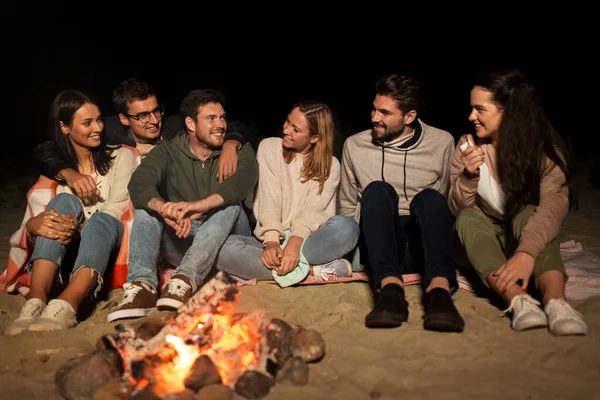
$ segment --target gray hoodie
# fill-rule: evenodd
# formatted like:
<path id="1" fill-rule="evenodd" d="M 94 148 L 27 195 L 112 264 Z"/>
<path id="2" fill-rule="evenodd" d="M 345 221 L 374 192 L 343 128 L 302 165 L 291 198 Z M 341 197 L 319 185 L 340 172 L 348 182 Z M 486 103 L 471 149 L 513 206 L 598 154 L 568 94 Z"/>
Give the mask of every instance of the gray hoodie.
<path id="1" fill-rule="evenodd" d="M 449 188 L 450 166 L 455 145 L 453 136 L 448 132 L 428 125 L 418 119 L 419 125 L 412 134 L 381 145 L 373 142 L 370 129 L 352 135 L 345 141 L 342 158 L 342 166 L 339 197 L 339 214 L 352 217 L 358 222 L 360 217 L 360 203 L 363 191 L 372 181 L 385 181 L 394 187 L 399 197 L 398 211 L 400 215 L 409 215 L 409 206 L 414 196 L 428 187 L 438 191 L 447 197 Z"/>

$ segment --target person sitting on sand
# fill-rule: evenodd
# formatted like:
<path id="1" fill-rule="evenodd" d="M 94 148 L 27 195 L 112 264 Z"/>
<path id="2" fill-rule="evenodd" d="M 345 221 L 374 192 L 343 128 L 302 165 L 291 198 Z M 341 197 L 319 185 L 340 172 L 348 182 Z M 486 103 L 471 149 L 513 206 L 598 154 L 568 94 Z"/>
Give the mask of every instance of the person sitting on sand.
<path id="1" fill-rule="evenodd" d="M 402 275 L 418 272 L 423 276 L 425 314 L 423 324 L 426 330 L 463 332 L 464 322 L 453 302 L 452 295 L 458 288 L 452 242 L 452 217 L 448 209 L 447 200 L 451 156 L 454 149 L 454 138 L 450 133 L 424 123 L 418 116 L 423 107 L 423 94 L 419 81 L 414 77 L 395 74 L 382 77 L 376 84 L 371 119 L 374 128 L 354 134 L 347 139 L 344 145 L 339 199 L 340 213 L 356 219 L 360 223 L 361 235 L 359 257 L 372 271 L 372 287 L 377 294 L 374 308 L 365 318 L 365 325 L 370 328 L 397 327 L 409 319 L 408 303 L 405 298 Z"/>
<path id="2" fill-rule="evenodd" d="M 457 216 L 456 230 L 469 260 L 486 284 L 502 296 L 509 306 L 506 312 L 512 312 L 512 328 L 517 331 L 547 326 L 554 335 L 587 334 L 587 327 L 580 314 L 565 301 L 565 284 L 567 276 L 561 257 L 557 238 L 562 222 L 575 202 L 571 174 L 572 170 L 566 146 L 546 115 L 536 93 L 520 71 L 511 69 L 485 73 L 476 80 L 470 94 L 472 111 L 469 116 L 475 127 L 476 137 L 469 135 L 462 136 L 455 149 L 452 165 L 449 204 L 452 213 Z M 544 307 L 527 292 L 532 276 L 541 293 Z"/>
<path id="3" fill-rule="evenodd" d="M 76 314 L 81 303 L 92 291 L 94 295 L 101 289 L 110 256 L 120 247 L 124 229 L 121 219 L 131 203 L 127 186 L 132 173 L 138 165 L 138 152 L 126 146 L 108 146 L 103 135 L 103 121 L 97 104 L 81 91 L 67 90 L 58 94 L 53 101 L 50 114 L 54 133 L 54 142 L 69 167 L 92 178 L 98 191 L 96 195 L 83 202 L 73 194 L 72 188 L 63 183 L 58 184 L 55 195 L 46 206 L 44 211 L 28 219 L 25 224 L 27 239 L 33 252 L 27 266 L 31 271 L 31 283 L 28 298 L 21 310 L 18 318 L 10 324 L 6 330 L 7 335 L 16 335 L 26 330 L 35 331 L 49 331 L 70 328 L 77 324 Z M 64 276 L 69 276 L 69 283 L 57 298 L 48 301 L 49 294 L 57 277 L 61 282 Z M 76 256 L 72 271 L 67 271 L 67 263 L 63 263 L 69 251 L 74 251 Z"/>
<path id="4" fill-rule="evenodd" d="M 358 239 L 359 226 L 352 218 L 336 215 L 336 202 L 340 173 L 339 161 L 333 156 L 334 125 L 331 111 L 327 105 L 313 101 L 302 101 L 292 107 L 283 126 L 283 137 L 272 137 L 261 140 L 257 152 L 257 159 L 259 166 L 259 177 L 254 206 L 254 214 L 257 221 L 253 236 L 231 235 L 225 242 L 219 253 L 217 261 L 217 268 L 241 279 L 276 280 L 283 288 L 303 281 L 310 272 L 327 279 L 328 274 L 346 278 L 352 275 L 352 265 L 342 257 L 353 249 Z"/>

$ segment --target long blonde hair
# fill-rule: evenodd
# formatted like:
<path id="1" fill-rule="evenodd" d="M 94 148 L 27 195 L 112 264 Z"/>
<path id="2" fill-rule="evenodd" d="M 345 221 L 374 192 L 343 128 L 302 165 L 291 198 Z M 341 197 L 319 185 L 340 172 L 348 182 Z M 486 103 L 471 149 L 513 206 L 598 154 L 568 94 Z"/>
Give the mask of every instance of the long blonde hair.
<path id="1" fill-rule="evenodd" d="M 305 158 L 301 172 L 301 178 L 303 183 L 310 180 L 314 180 L 319 182 L 319 189 L 318 194 L 322 193 L 325 181 L 328 179 L 330 173 L 333 151 L 334 124 L 331 111 L 326 104 L 310 100 L 306 100 L 295 104 L 291 109 L 292 111 L 297 108 L 304 114 L 307 121 L 310 136 L 318 135 L 318 140 L 314 146 L 312 146 Z M 285 162 L 289 164 L 294 160 L 296 153 L 292 150 L 283 147 L 283 155 Z"/>

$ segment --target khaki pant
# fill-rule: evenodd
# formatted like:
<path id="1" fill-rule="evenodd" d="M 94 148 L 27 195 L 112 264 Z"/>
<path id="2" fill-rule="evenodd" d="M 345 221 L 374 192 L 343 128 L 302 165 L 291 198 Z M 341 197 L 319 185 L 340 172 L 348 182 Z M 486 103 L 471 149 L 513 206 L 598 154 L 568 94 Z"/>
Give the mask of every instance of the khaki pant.
<path id="1" fill-rule="evenodd" d="M 514 253 L 518 245 L 522 230 L 535 212 L 536 206 L 528 205 L 513 218 L 511 225 L 511 231 L 504 225 L 492 220 L 481 211 L 474 208 L 466 208 L 459 215 L 456 221 L 455 228 L 468 260 L 482 278 L 483 282 L 487 285 L 486 277 L 501 267 Z M 545 272 L 552 270 L 558 270 L 562 272 L 566 280 L 567 275 L 561 258 L 558 240 L 555 238 L 549 243 L 536 259 L 533 274 L 536 278 Z"/>

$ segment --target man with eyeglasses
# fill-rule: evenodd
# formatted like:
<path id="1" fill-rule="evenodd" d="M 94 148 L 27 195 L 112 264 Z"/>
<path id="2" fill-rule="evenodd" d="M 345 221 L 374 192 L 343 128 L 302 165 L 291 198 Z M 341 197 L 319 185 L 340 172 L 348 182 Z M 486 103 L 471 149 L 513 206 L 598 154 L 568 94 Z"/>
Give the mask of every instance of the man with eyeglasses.
<path id="1" fill-rule="evenodd" d="M 164 119 L 164 107 L 158 103 L 157 95 L 155 89 L 146 82 L 131 79 L 127 79 L 119 84 L 113 91 L 112 101 L 118 114 L 104 118 L 105 129 L 103 133 L 108 144 L 123 144 L 137 148 L 143 159 L 155 145 L 162 140 L 169 140 L 184 129 L 180 115 L 174 115 Z M 34 155 L 41 173 L 51 179 L 62 180 L 83 200 L 92 197 L 97 194 L 96 184 L 91 176 L 79 173 L 69 167 L 63 160 L 62 156 L 53 141 L 46 141 L 35 148 Z M 250 132 L 243 124 L 233 121 L 228 124 L 221 155 L 219 162 L 218 179 L 221 183 L 236 172 L 238 159 L 237 152 L 250 138 Z"/>
<path id="2" fill-rule="evenodd" d="M 132 175 L 128 187 L 135 210 L 130 239 L 129 262 L 127 281 L 123 286 L 123 295 L 116 307 L 106 316 L 109 322 L 127 318 L 136 318 L 145 316 L 156 309 L 174 311 L 187 302 L 191 296 L 202 284 L 212 269 L 220 248 L 231 233 L 250 235 L 251 231 L 240 203 L 253 191 L 258 179 L 258 163 L 252 146 L 247 142 L 239 151 L 239 171 L 221 184 L 217 179 L 217 171 L 227 125 L 224 94 L 214 89 L 191 90 L 183 100 L 180 107 L 180 113 L 184 119 L 184 129 L 171 140 L 162 142 L 153 149 Z M 160 294 L 157 266 L 160 257 L 168 263 L 176 267 Z"/>

